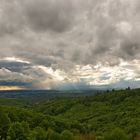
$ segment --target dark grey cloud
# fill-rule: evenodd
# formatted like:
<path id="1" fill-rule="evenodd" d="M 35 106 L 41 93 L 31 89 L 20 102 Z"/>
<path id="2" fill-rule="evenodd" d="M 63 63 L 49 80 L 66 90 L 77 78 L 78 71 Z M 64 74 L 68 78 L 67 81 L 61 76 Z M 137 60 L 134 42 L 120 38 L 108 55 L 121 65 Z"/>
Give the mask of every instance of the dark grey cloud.
<path id="1" fill-rule="evenodd" d="M 26 63 L 17 62 L 13 62 L 2 60 L 0 62 L 0 69 L 5 68 L 11 71 L 16 72 L 20 72 L 24 70 L 29 69 L 30 66 L 31 68 L 31 65 Z"/>
<path id="2" fill-rule="evenodd" d="M 24 21 L 24 15 L 22 13 L 21 9 L 21 5 L 17 3 L 19 2 L 15 0 L 12 1 L 12 2 L 9 0 L 5 1 L 1 1 L 0 4 L 1 2 L 0 11 L 0 18 L 1 16 L 0 25 L 0 36 L 12 34 L 12 35 L 16 33 L 18 33 L 19 30 L 21 32 L 23 29 L 25 24 Z"/>
<path id="3" fill-rule="evenodd" d="M 12 1 L 8 0 L 6 1 L 1 1 L 1 8 L 0 6 L 1 11 L 0 13 L 2 20 L 1 18 L 0 25 L 0 34 L 1 36 L 6 34 L 7 35 L 12 34 L 12 35 L 16 33 L 23 32 L 27 29 L 32 28 L 30 29 L 39 32 L 44 32 L 49 31 L 61 33 L 71 29 L 75 21 L 75 14 L 76 8 L 74 0 L 70 1 L 60 0 L 59 1 L 53 0 L 39 0 L 41 1 L 35 0 L 27 0 L 23 1 L 15 0 Z"/>
<path id="4" fill-rule="evenodd" d="M 12 82 L 12 80 L 10 81 L 11 80 L 7 81 L 8 80 L 4 81 L 6 80 L 0 80 L 0 85 L 3 86 L 17 86 L 23 88 L 32 88 L 32 83 L 31 82 L 27 82 L 17 81 L 19 80 L 15 81 L 14 78 Z"/>
<path id="5" fill-rule="evenodd" d="M 138 59 L 139 58 L 140 46 L 140 42 L 135 41 L 131 42 L 130 40 L 125 40 L 121 43 L 121 47 L 120 50 L 121 48 L 120 56 L 125 59 L 127 60 L 132 59 Z"/>
<path id="6" fill-rule="evenodd" d="M 74 11 L 75 11 L 73 3 L 73 1 L 57 0 L 36 0 L 26 0 L 23 5 L 24 6 L 25 6 L 24 10 L 26 18 L 27 18 L 27 25 L 28 23 L 31 27 L 32 28 L 37 31 L 43 31 L 50 30 L 56 32 L 63 32 L 69 29 L 73 23 L 74 22 L 74 18 L 75 14 Z"/>

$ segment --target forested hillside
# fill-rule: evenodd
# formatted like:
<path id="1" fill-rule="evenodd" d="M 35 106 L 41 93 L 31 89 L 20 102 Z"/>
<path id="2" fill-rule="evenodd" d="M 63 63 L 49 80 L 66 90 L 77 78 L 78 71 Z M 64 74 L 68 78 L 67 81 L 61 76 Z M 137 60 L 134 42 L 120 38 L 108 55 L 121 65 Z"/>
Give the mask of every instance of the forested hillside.
<path id="1" fill-rule="evenodd" d="M 114 91 L 104 93 L 100 93 L 93 96 L 67 97 L 46 98 L 43 100 L 38 99 L 33 102 L 26 100 L 6 98 L 0 98 L 0 133 L 1 139 L 12 140 L 140 140 L 140 89 L 131 90 L 127 89 L 125 90 Z"/>

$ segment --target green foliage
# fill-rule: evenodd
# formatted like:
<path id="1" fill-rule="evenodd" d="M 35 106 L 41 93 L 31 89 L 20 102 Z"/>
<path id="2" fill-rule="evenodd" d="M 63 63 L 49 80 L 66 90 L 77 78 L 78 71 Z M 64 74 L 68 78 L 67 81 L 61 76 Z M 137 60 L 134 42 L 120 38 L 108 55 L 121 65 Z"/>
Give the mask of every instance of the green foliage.
<path id="1" fill-rule="evenodd" d="M 102 136 L 98 136 L 97 135 L 96 140 L 104 140 L 104 137 Z"/>
<path id="2" fill-rule="evenodd" d="M 61 134 L 61 140 L 73 140 L 74 138 L 73 134 L 69 131 L 68 130 L 64 130 Z"/>
<path id="3" fill-rule="evenodd" d="M 7 115 L 8 114 L 5 114 L 1 109 L 0 111 L 0 134 L 1 138 L 2 138 L 6 139 L 7 135 L 7 132 L 9 128 L 10 124 L 10 120 Z"/>
<path id="4" fill-rule="evenodd" d="M 115 90 L 105 93 L 101 93 L 94 96 L 86 97 L 78 97 L 60 98 L 48 99 L 43 101 L 39 99 L 35 101 L 30 103 L 30 106 L 26 105 L 26 101 L 21 101 L 13 99 L 0 99 L 0 139 L 15 140 L 77 140 L 95 140 L 95 136 L 96 134 L 96 140 L 132 140 L 132 136 L 138 139 L 140 136 L 135 134 L 139 134 L 140 130 L 140 94 L 140 89 L 133 90 L 129 88 L 125 90 L 121 90 L 119 91 Z M 91 134 L 92 131 L 94 134 Z"/>
<path id="5" fill-rule="evenodd" d="M 86 134 L 82 135 L 84 134 L 81 135 L 81 134 L 74 136 L 74 140 L 104 140 L 104 137 L 103 139 L 99 139 L 102 137 L 95 137 L 95 134 L 93 133 L 88 133 L 90 134 Z"/>
<path id="6" fill-rule="evenodd" d="M 11 111 L 8 113 L 8 117 L 9 117 L 11 122 L 15 122 L 19 120 L 18 119 L 17 114 Z"/>
<path id="7" fill-rule="evenodd" d="M 128 135 L 122 130 L 118 128 L 114 129 L 111 133 L 107 133 L 105 136 L 104 140 L 129 140 L 132 138 Z"/>
<path id="8" fill-rule="evenodd" d="M 27 140 L 28 135 L 29 131 L 29 128 L 27 123 L 23 122 L 24 123 L 14 122 L 16 123 L 12 123 L 8 131 L 8 140 Z"/>
<path id="9" fill-rule="evenodd" d="M 47 136 L 47 135 L 46 131 L 42 128 L 41 127 L 37 127 L 30 133 L 29 138 L 29 140 L 46 140 Z"/>
<path id="10" fill-rule="evenodd" d="M 60 134 L 56 132 L 51 129 L 48 129 L 47 134 L 47 139 L 50 140 L 61 140 Z"/>

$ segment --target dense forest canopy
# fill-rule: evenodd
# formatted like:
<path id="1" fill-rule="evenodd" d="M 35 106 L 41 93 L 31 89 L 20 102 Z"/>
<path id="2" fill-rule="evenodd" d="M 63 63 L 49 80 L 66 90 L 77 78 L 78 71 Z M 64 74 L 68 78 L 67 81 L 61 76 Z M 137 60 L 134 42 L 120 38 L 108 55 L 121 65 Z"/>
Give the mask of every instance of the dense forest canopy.
<path id="1" fill-rule="evenodd" d="M 99 93 L 95 95 L 90 96 L 68 97 L 54 97 L 42 99 L 40 98 L 37 100 L 32 97 L 32 101 L 29 102 L 28 98 L 20 99 L 4 98 L 0 98 L 0 139 L 9 140 L 140 140 L 140 117 L 139 119 L 140 112 L 139 105 L 140 107 L 140 89 L 131 90 L 129 88 L 125 90 L 114 91 L 108 91 L 104 93 Z"/>

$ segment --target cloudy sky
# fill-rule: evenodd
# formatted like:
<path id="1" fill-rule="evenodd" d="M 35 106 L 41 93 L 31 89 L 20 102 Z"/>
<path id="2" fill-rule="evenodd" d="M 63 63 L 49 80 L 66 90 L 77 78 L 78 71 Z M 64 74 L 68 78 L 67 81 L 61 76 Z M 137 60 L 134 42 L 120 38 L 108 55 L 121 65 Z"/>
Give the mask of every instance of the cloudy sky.
<path id="1" fill-rule="evenodd" d="M 60 0 L 0 0 L 0 87 L 7 86 L 28 89 L 88 89 L 107 86 L 117 88 L 117 87 L 121 88 L 129 86 L 134 87 L 140 87 L 140 0 Z"/>

